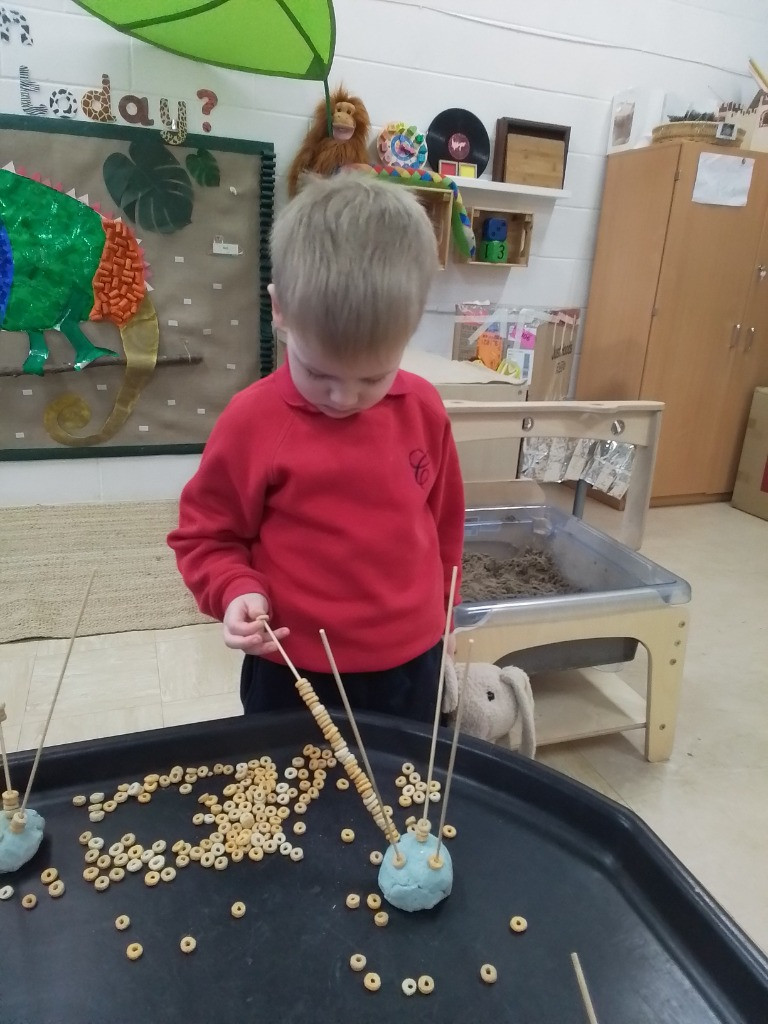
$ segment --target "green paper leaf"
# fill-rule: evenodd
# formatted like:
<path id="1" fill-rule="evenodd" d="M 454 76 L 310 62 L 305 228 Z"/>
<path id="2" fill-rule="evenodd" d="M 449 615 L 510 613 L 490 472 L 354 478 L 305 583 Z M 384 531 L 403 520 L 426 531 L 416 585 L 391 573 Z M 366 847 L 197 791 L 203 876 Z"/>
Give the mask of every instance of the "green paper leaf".
<path id="1" fill-rule="evenodd" d="M 332 0 L 76 0 L 81 7 L 122 32 L 164 49 L 202 62 L 255 73 L 316 80 L 327 78 L 333 58 L 335 43 L 335 18 Z"/>
<path id="2" fill-rule="evenodd" d="M 220 170 L 214 155 L 209 150 L 200 149 L 195 153 L 186 155 L 186 166 L 193 179 L 200 185 L 204 187 L 215 187 L 220 185 Z"/>
<path id="3" fill-rule="evenodd" d="M 128 154 L 114 153 L 107 158 L 103 167 L 103 177 L 110 196 L 128 218 L 144 230 L 165 234 L 173 233 L 191 222 L 194 199 L 192 185 L 188 174 L 173 155 L 161 142 L 151 138 L 131 143 Z"/>

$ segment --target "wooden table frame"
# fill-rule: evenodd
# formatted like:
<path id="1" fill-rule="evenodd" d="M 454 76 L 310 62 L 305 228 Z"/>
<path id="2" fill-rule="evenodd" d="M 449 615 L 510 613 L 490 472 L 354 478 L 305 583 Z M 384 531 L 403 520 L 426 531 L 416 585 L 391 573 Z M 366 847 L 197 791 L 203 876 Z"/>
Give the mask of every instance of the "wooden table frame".
<path id="1" fill-rule="evenodd" d="M 483 504 L 510 504 L 515 485 L 527 483 L 504 477 L 503 442 L 508 441 L 516 450 L 522 437 L 560 437 L 617 440 L 636 445 L 636 455 L 619 538 L 626 546 L 639 548 L 642 539 L 663 407 L 662 403 L 631 401 L 603 402 L 476 402 L 445 400 L 460 457 L 468 495 L 483 493 Z M 617 600 L 614 612 L 572 608 L 556 619 L 521 616 L 519 623 L 471 627 L 463 633 L 474 638 L 474 659 L 495 663 L 520 650 L 559 642 L 608 637 L 635 637 L 649 652 L 644 718 L 632 724 L 577 733 L 582 736 L 602 734 L 640 727 L 645 728 L 645 754 L 648 761 L 668 760 L 674 741 L 689 621 L 688 606 L 650 602 L 630 609 Z M 487 500 L 492 494 L 498 495 L 495 503 Z"/>

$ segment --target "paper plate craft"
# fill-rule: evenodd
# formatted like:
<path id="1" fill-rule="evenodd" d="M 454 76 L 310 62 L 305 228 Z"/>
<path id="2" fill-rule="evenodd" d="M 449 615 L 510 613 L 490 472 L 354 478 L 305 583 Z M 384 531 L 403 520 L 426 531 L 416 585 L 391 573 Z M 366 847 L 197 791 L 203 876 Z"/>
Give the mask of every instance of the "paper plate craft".
<path id="1" fill-rule="evenodd" d="M 409 125 L 404 121 L 388 123 L 379 134 L 377 145 L 378 155 L 384 165 L 418 169 L 424 166 L 427 160 L 428 153 L 424 134 L 414 125 Z"/>

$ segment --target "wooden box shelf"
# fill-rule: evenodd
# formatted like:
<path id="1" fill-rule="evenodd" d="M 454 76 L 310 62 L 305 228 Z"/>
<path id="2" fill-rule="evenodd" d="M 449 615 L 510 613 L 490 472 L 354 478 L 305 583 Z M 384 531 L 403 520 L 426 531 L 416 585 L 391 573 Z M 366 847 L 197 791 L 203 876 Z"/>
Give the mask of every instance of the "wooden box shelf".
<path id="1" fill-rule="evenodd" d="M 499 118 L 496 124 L 496 135 L 494 148 L 493 177 L 495 181 L 553 189 L 563 188 L 570 137 L 570 127 L 566 126 L 508 118 Z"/>
<path id="2" fill-rule="evenodd" d="M 415 186 L 410 189 L 415 195 L 429 217 L 435 232 L 438 248 L 438 258 L 441 269 L 446 268 L 451 242 L 451 224 L 453 201 L 453 191 L 446 189 L 439 189 Z"/>
<path id="3" fill-rule="evenodd" d="M 469 261 L 469 264 L 486 267 L 524 267 L 528 266 L 533 225 L 533 215 L 525 212 L 502 210 L 490 207 L 472 207 L 468 210 L 476 241 L 476 254 L 474 259 Z M 484 221 L 491 217 L 504 220 L 507 227 L 507 259 L 503 262 L 491 262 L 480 259 Z"/>

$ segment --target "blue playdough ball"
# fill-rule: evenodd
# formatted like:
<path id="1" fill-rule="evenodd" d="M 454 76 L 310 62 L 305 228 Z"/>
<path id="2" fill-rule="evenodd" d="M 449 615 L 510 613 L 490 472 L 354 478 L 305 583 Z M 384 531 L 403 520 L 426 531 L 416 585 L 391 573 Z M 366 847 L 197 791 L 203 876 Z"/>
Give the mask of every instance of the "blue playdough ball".
<path id="1" fill-rule="evenodd" d="M 437 850 L 437 839 L 430 834 L 422 844 L 415 835 L 409 832 L 401 837 L 398 847 L 407 860 L 403 867 L 395 867 L 393 847 L 388 848 L 380 869 L 378 879 L 380 890 L 388 902 L 399 909 L 410 912 L 432 908 L 451 893 L 453 879 L 453 871 L 451 857 L 443 843 L 440 849 L 441 868 L 432 868 L 428 862 Z"/>
<path id="2" fill-rule="evenodd" d="M 12 872 L 17 870 L 31 859 L 37 851 L 43 839 L 45 821 L 43 817 L 31 808 L 26 809 L 26 827 L 22 832 L 17 834 L 11 831 L 10 826 L 11 822 L 4 813 L 0 813 L 0 873 Z"/>

